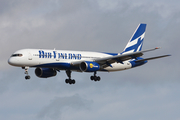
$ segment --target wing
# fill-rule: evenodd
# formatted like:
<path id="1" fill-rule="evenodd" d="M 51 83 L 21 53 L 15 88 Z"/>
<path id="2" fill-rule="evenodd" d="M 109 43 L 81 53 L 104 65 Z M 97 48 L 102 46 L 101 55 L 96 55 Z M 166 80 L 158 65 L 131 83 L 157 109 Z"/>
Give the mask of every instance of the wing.
<path id="1" fill-rule="evenodd" d="M 99 58 L 91 60 L 89 60 L 97 63 L 103 67 L 104 68 L 108 66 L 111 66 L 112 68 L 111 64 L 117 62 L 122 63 L 123 65 L 123 61 L 129 60 L 132 59 L 137 59 L 135 58 L 139 57 L 143 55 L 143 53 L 151 51 L 152 51 L 160 48 L 157 47 L 152 49 L 142 51 L 129 53 L 125 54 L 121 54 L 114 56 Z M 162 57 L 166 57 L 170 55 L 165 55 L 163 56 L 156 57 L 145 59 L 143 59 L 140 61 L 145 60 L 156 59 Z M 82 61 L 73 62 L 70 64 L 75 66 L 78 65 L 82 62 L 84 61 L 84 60 Z"/>
<path id="2" fill-rule="evenodd" d="M 122 63 L 123 65 L 123 61 L 126 61 L 132 59 L 137 59 L 135 58 L 139 57 L 143 55 L 143 53 L 151 51 L 158 49 L 160 48 L 157 47 L 155 48 L 142 51 L 129 53 L 125 54 L 121 54 L 116 56 L 107 57 L 98 59 L 95 59 L 94 62 L 96 62 L 100 64 L 102 67 L 103 65 L 103 68 L 110 66 L 112 67 L 111 64 L 117 62 Z"/>

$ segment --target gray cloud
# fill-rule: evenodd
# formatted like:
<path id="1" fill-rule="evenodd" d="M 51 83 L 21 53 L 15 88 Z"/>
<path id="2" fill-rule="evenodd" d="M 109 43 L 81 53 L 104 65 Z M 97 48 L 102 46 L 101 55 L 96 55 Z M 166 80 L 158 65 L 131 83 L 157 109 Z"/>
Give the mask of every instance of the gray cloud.
<path id="1" fill-rule="evenodd" d="M 45 119 L 44 118 L 48 119 L 48 118 L 56 120 L 63 119 L 62 117 L 62 113 L 67 112 L 69 115 L 70 116 L 75 113 L 68 112 L 70 108 L 71 109 L 74 109 L 72 110 L 73 112 L 78 111 L 85 110 L 89 109 L 89 108 L 92 103 L 93 102 L 85 99 L 83 99 L 77 94 L 69 97 L 59 97 L 53 98 L 55 99 L 51 101 L 51 103 L 42 110 L 41 111 L 38 115 L 38 119 L 39 118 Z"/>
<path id="2" fill-rule="evenodd" d="M 3 119 L 16 119 L 20 120 L 37 119 L 56 119 L 60 118 L 73 119 L 113 119 L 170 119 L 179 119 L 178 115 L 180 98 L 178 97 L 179 85 L 179 50 L 179 24 L 180 20 L 179 11 L 179 1 L 155 0 L 157 1 L 139 0 L 133 1 L 113 0 L 109 1 L 99 0 L 89 0 L 85 1 L 79 0 L 58 0 L 54 1 L 40 0 L 23 1 L 23 0 L 5 1 L 1 0 L 0 3 L 0 55 L 4 57 L 0 57 L 0 97 L 1 101 L 0 108 L 0 117 Z M 72 77 L 77 80 L 76 84 L 72 86 L 65 84 L 64 79 L 67 77 L 62 70 L 56 77 L 45 79 L 37 78 L 34 74 L 34 69 L 29 70 L 32 79 L 28 81 L 24 81 L 24 71 L 20 68 L 14 68 L 7 64 L 7 60 L 12 53 L 19 49 L 26 48 L 49 48 L 79 50 L 101 51 L 108 52 L 121 52 L 137 26 L 141 22 L 148 23 L 143 49 L 147 49 L 160 46 L 162 49 L 152 52 L 147 53 L 144 57 L 154 56 L 164 54 L 172 54 L 172 57 L 151 61 L 141 67 L 119 72 L 109 73 L 102 73 L 98 72 L 102 79 L 100 82 L 93 82 L 88 79 L 91 74 L 85 73 L 77 73 L 73 72 Z"/>

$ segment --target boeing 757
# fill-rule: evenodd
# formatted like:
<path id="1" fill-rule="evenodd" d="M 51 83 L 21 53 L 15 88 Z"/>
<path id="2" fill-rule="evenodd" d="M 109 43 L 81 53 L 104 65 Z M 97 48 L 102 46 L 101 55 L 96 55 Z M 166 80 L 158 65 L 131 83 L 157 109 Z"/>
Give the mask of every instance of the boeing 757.
<path id="1" fill-rule="evenodd" d="M 25 75 L 26 73 L 25 79 L 30 79 L 30 77 L 28 73 L 28 69 L 32 67 L 35 67 L 35 75 L 41 78 L 47 78 L 52 77 L 57 75 L 57 70 L 58 72 L 61 70 L 65 70 L 68 77 L 69 78 L 64 81 L 68 84 L 75 84 L 75 80 L 71 78 L 71 73 L 72 71 L 83 72 L 91 72 L 94 74 L 89 78 L 92 80 L 96 81 L 100 81 L 100 77 L 96 75 L 97 71 L 101 71 L 108 72 L 125 70 L 143 65 L 149 61 L 147 60 L 151 60 L 164 57 L 171 56 L 169 55 L 163 55 L 155 57 L 145 58 L 140 57 L 145 53 L 151 51 L 159 49 L 158 47 L 151 49 L 141 51 L 145 34 L 146 26 L 146 24 L 139 24 L 139 25 L 130 39 L 124 49 L 121 53 L 111 53 L 101 52 L 75 51 L 63 50 L 59 50 L 51 49 L 53 50 L 45 49 L 22 49 L 17 51 L 13 54 L 11 56 L 8 61 L 9 64 L 13 66 L 21 67 L 26 70 L 25 71 Z"/>

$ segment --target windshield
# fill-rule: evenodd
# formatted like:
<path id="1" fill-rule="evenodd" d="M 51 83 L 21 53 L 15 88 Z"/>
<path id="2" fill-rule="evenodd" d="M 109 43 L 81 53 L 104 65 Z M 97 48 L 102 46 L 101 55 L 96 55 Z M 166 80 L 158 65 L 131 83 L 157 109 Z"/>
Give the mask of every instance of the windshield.
<path id="1" fill-rule="evenodd" d="M 24 55 L 21 54 L 12 54 L 11 57 L 20 57 Z"/>

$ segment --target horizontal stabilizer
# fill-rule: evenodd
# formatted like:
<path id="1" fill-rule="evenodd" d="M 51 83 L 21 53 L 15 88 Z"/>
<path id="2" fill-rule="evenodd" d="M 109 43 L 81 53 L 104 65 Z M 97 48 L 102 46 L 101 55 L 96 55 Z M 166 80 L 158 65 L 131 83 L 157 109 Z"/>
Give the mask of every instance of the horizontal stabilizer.
<path id="1" fill-rule="evenodd" d="M 144 59 L 138 60 L 135 62 L 140 62 L 150 60 L 161 58 L 170 56 L 172 55 L 162 55 L 164 56 L 160 56 L 148 58 Z"/>

